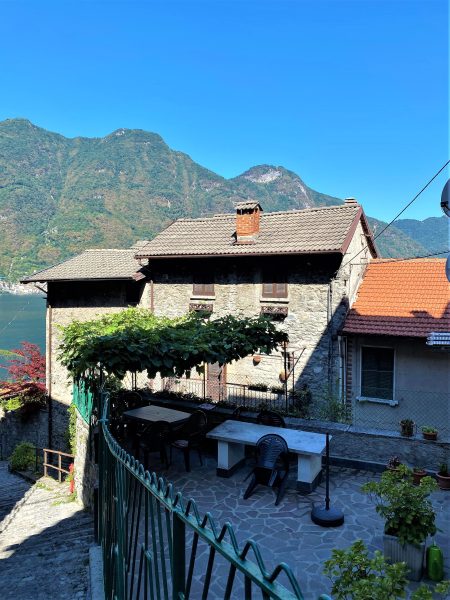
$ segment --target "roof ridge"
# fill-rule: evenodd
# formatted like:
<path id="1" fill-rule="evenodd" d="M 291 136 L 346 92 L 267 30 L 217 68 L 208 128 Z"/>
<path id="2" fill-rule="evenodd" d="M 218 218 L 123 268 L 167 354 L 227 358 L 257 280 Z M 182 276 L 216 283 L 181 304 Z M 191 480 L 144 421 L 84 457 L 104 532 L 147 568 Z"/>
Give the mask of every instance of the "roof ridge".
<path id="1" fill-rule="evenodd" d="M 357 204 L 341 204 L 339 205 L 310 207 L 301 209 L 291 209 L 278 211 L 264 212 L 261 213 L 261 219 L 265 219 L 270 216 L 284 214 L 295 214 L 300 213 L 333 210 L 340 209 L 353 209 L 351 210 L 359 209 L 361 205 Z M 226 218 L 234 218 L 236 213 L 232 213 L 220 213 L 209 216 L 197 217 L 183 217 L 176 220 L 171 224 L 173 225 L 179 222 L 205 221 L 213 219 Z"/>

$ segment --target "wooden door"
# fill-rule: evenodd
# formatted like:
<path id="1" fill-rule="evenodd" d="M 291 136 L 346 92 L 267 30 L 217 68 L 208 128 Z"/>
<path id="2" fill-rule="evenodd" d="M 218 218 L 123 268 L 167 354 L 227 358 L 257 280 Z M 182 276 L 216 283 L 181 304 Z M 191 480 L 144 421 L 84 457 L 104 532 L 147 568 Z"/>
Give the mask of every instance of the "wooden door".
<path id="1" fill-rule="evenodd" d="M 212 364 L 207 364 L 206 391 L 207 396 L 215 402 L 226 399 L 226 365 L 221 366 L 217 363 Z"/>

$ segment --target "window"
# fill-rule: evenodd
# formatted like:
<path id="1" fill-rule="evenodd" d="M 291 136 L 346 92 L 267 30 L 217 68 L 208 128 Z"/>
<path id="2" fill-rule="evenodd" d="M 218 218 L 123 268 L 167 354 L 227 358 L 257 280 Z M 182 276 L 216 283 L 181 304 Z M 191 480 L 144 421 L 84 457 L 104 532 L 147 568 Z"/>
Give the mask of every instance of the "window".
<path id="1" fill-rule="evenodd" d="M 271 269 L 263 272 L 262 296 L 269 298 L 287 298 L 288 294 L 288 288 L 285 274 L 281 272 L 277 272 Z"/>
<path id="2" fill-rule="evenodd" d="M 193 282 L 193 296 L 205 296 L 209 297 L 214 295 L 214 286 L 213 277 L 206 274 L 199 275 L 195 275 Z"/>
<path id="3" fill-rule="evenodd" d="M 363 397 L 393 400 L 394 368 L 394 348 L 361 347 L 361 394 Z"/>
<path id="4" fill-rule="evenodd" d="M 263 283 L 262 295 L 263 297 L 278 298 L 287 298 L 288 293 L 287 288 L 287 283 Z"/>

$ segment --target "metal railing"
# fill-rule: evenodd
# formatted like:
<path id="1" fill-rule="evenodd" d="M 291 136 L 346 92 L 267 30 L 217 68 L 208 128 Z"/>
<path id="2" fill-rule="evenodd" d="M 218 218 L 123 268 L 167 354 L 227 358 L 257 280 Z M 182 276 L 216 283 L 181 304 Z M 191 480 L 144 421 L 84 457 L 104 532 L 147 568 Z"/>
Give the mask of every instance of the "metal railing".
<path id="1" fill-rule="evenodd" d="M 148 599 L 175 600 L 222 598 L 227 599 L 252 598 L 252 591 L 258 591 L 264 599 L 295 600 L 303 599 L 299 585 L 291 570 L 285 563 L 279 563 L 272 572 L 267 571 L 258 546 L 253 540 L 248 541 L 240 548 L 233 528 L 229 522 L 219 528 L 210 513 L 202 517 L 194 500 L 185 500 L 180 492 L 176 493 L 172 485 L 154 473 L 145 472 L 143 466 L 118 445 L 108 428 L 109 394 L 103 393 L 101 399 L 103 408 L 100 423 L 99 456 L 99 493 L 98 512 L 99 538 L 103 549 L 105 595 L 108 600 Z M 279 581 L 287 582 L 289 590 Z"/>
<path id="2" fill-rule="evenodd" d="M 74 455 L 67 453 L 50 449 L 44 448 L 43 451 L 44 459 L 43 463 L 44 471 L 44 476 L 48 476 L 48 469 L 52 469 L 58 471 L 58 480 L 60 484 L 62 481 L 62 474 L 70 475 L 70 469 L 63 469 L 62 464 L 63 456 L 65 460 L 70 459 L 72 463 L 74 459 Z M 50 453 L 52 460 L 56 455 L 58 463 L 57 466 L 48 461 L 49 455 Z"/>

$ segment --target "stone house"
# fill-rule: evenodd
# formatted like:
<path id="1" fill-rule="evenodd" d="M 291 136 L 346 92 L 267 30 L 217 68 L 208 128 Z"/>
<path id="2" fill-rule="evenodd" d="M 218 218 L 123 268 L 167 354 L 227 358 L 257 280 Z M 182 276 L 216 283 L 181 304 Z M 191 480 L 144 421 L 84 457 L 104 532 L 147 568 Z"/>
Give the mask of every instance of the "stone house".
<path id="1" fill-rule="evenodd" d="M 401 261 L 373 260 L 368 267 L 355 301 L 346 319 L 341 334 L 346 341 L 347 353 L 346 386 L 347 400 L 353 404 L 354 423 L 361 427 L 399 431 L 399 420 L 410 419 L 414 421 L 419 431 L 422 426 L 435 426 L 439 431 L 439 440 L 450 442 L 450 286 L 445 274 L 445 259 L 416 259 Z"/>
<path id="2" fill-rule="evenodd" d="M 317 391 L 331 388 L 342 397 L 343 383 L 343 344 L 339 334 L 349 307 L 353 302 L 368 263 L 377 253 L 362 207 L 351 198 L 342 205 L 330 207 L 267 213 L 254 201 L 237 204 L 236 213 L 197 219 L 179 219 L 149 242 L 140 242 L 131 248 L 122 250 L 88 250 L 79 255 L 24 279 L 23 283 L 45 283 L 47 287 L 47 383 L 52 402 L 53 447 L 62 447 L 66 408 L 71 403 L 72 387 L 65 370 L 58 361 L 59 327 L 76 319 L 86 320 L 133 305 L 146 307 L 157 315 L 180 316 L 191 309 L 212 313 L 212 318 L 228 314 L 245 317 L 267 314 L 289 333 L 289 347 L 271 356 L 248 357 L 223 369 L 209 364 L 206 369 L 207 393 L 217 398 L 217 381 L 239 384 L 263 383 L 280 387 L 280 373 L 289 372 L 292 385 L 306 385 Z M 166 382 L 153 381 L 152 386 L 158 387 Z"/>
<path id="3" fill-rule="evenodd" d="M 342 369 L 342 346 L 338 332 L 360 284 L 367 264 L 377 253 L 362 207 L 350 198 L 343 206 L 265 213 L 255 201 L 237 204 L 235 214 L 225 214 L 197 219 L 179 219 L 141 248 L 135 255 L 142 265 L 147 279 L 141 303 L 157 315 L 180 316 L 190 310 L 198 310 L 211 314 L 212 318 L 230 314 L 242 317 L 249 317 L 265 314 L 278 321 L 280 327 L 288 331 L 290 342 L 287 348 L 270 356 L 248 357 L 220 369 L 215 365 L 206 365 L 206 394 L 214 398 L 228 399 L 223 396 L 224 383 L 237 394 L 238 385 L 261 384 L 278 389 L 287 372 L 289 376 L 289 387 L 306 385 L 316 391 L 332 388 L 336 393 L 340 393 Z M 192 389 L 192 381 L 172 382 L 176 389 Z"/>

